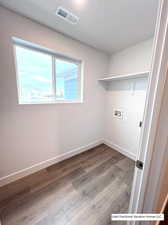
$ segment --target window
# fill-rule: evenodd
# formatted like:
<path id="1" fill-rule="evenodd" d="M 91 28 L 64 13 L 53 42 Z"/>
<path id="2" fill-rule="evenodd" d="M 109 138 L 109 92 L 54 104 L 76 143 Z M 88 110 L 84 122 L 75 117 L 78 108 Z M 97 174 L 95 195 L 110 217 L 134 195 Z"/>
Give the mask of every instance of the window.
<path id="1" fill-rule="evenodd" d="M 19 101 L 20 104 L 32 104 L 66 102 L 81 102 L 81 61 L 77 60 L 69 59 L 68 57 L 64 56 L 48 51 L 43 50 L 40 48 L 35 48 L 26 45 L 22 45 L 17 43 L 14 43 L 16 57 L 18 89 Z"/>

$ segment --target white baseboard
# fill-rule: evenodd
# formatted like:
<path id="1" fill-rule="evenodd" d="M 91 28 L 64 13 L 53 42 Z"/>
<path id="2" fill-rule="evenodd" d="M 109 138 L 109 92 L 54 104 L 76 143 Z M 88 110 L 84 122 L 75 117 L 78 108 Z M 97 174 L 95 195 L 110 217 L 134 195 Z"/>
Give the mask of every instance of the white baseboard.
<path id="1" fill-rule="evenodd" d="M 133 154 L 129 152 L 125 149 L 117 145 L 106 139 L 105 140 L 104 138 L 103 143 L 115 150 L 119 152 L 129 158 L 135 161 L 136 159 L 136 155 Z"/>
<path id="2" fill-rule="evenodd" d="M 68 152 L 42 162 L 34 165 L 28 168 L 26 168 L 22 170 L 16 172 L 4 177 L 0 178 L 0 187 L 17 180 L 26 176 L 29 175 L 54 164 L 64 160 L 81 153 L 87 150 L 92 149 L 92 148 L 97 146 L 103 143 L 103 140 L 101 139 L 94 142 L 87 144 L 89 145 L 79 147 L 79 148 L 72 150 Z"/>
<path id="3" fill-rule="evenodd" d="M 72 150 L 68 152 L 42 162 L 34 165 L 32 166 L 16 172 L 4 177 L 0 178 L 0 187 L 17 180 L 43 169 L 44 169 L 54 164 L 64 160 L 81 153 L 99 145 L 103 143 L 124 155 L 129 158 L 133 160 L 137 159 L 136 158 L 136 156 L 117 145 L 106 139 L 101 139 L 84 146 L 82 146 L 76 149 Z"/>

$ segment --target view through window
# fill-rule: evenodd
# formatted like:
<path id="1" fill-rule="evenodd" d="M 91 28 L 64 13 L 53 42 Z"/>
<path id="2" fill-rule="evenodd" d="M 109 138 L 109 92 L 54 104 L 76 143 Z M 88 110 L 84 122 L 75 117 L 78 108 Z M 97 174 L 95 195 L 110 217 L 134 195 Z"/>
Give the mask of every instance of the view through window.
<path id="1" fill-rule="evenodd" d="M 60 58 L 56 55 L 51 54 L 18 45 L 15 45 L 16 58 L 17 68 L 18 90 L 19 94 L 19 103 L 23 104 L 34 103 L 52 103 L 61 101 L 65 102 L 72 101 L 80 101 L 80 71 L 80 63 L 65 59 L 62 57 Z"/>

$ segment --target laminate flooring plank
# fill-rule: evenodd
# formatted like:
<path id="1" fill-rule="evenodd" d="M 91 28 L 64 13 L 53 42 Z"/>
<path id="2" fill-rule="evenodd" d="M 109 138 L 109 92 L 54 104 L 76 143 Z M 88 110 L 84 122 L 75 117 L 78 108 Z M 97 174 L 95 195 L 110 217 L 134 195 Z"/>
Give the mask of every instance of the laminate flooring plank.
<path id="1" fill-rule="evenodd" d="M 12 183 L 0 189 L 0 216 L 2 219 L 2 225 L 114 225 L 126 225 L 125 222 L 110 221 L 111 213 L 116 213 L 127 212 L 130 199 L 131 186 L 134 172 L 134 165 L 135 163 L 118 152 L 104 145 L 101 145 L 97 147 L 66 160 L 63 161 L 22 179 Z"/>
<path id="2" fill-rule="evenodd" d="M 85 185 L 86 184 L 90 182 L 94 179 L 95 179 L 95 177 L 99 176 L 104 173 L 110 168 L 114 165 L 120 160 L 124 158 L 124 156 L 120 154 L 114 156 L 108 160 L 104 162 L 100 165 L 89 172 L 83 176 L 80 177 L 76 179 L 73 183 L 76 187 L 79 186 Z"/>

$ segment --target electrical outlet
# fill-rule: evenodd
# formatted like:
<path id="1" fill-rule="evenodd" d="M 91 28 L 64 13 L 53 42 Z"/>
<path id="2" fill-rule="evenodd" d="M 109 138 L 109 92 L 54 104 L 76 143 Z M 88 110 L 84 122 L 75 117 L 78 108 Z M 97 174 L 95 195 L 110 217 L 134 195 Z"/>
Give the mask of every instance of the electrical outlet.
<path id="1" fill-rule="evenodd" d="M 116 117 L 120 119 L 123 119 L 123 112 L 120 110 L 114 110 L 114 114 L 113 112 L 114 117 Z"/>

